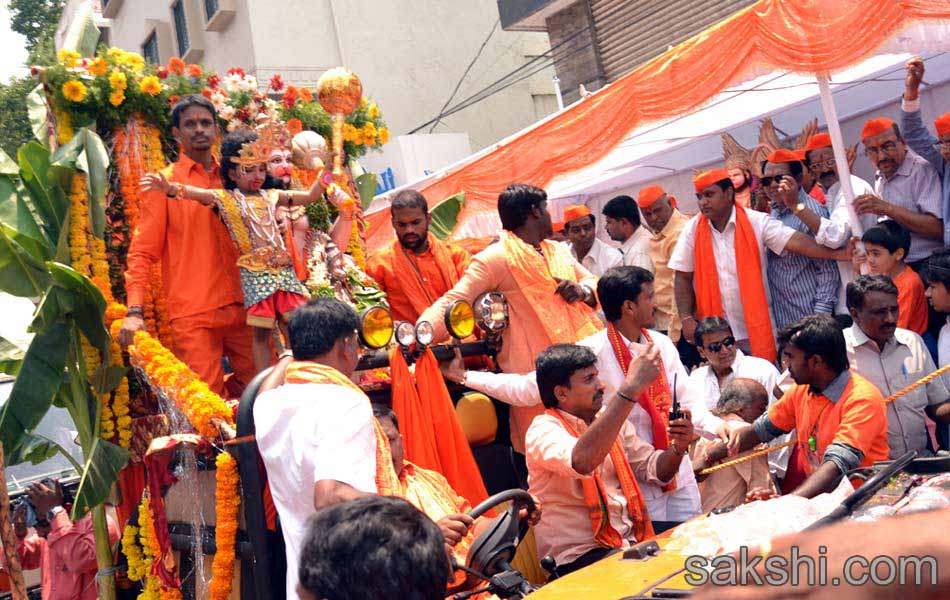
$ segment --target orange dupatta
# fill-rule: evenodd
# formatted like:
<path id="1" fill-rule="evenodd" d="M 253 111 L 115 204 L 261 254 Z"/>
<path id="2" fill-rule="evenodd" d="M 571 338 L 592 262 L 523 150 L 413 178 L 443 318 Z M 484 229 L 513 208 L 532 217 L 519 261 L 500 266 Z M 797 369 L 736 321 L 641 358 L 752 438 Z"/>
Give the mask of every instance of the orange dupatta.
<path id="1" fill-rule="evenodd" d="M 293 361 L 287 366 L 285 381 L 291 384 L 304 384 L 308 383 L 337 385 L 358 392 L 369 404 L 369 399 L 359 387 L 341 372 L 327 365 L 306 361 Z M 374 430 L 376 441 L 376 478 L 377 491 L 379 495 L 399 495 L 400 489 L 399 482 L 393 466 L 388 439 L 378 421 L 374 418 Z"/>
<path id="2" fill-rule="evenodd" d="M 746 211 L 743 207 L 735 205 L 736 227 L 734 236 L 739 290 L 728 290 L 729 293 L 739 293 L 743 299 L 742 303 L 752 354 L 774 363 L 777 355 L 766 293 L 762 276 L 760 248 Z M 694 281 L 699 321 L 708 316 L 725 316 L 715 255 L 712 247 L 711 224 L 705 216 L 700 215 L 696 227 L 694 254 Z"/>
<path id="3" fill-rule="evenodd" d="M 647 389 L 638 399 L 638 403 L 650 416 L 653 435 L 653 446 L 660 450 L 666 450 L 669 445 L 668 431 L 669 423 L 669 411 L 672 405 L 672 396 L 664 365 L 661 357 L 659 375 L 653 381 Z M 623 343 L 621 336 L 612 324 L 607 324 L 607 333 L 610 344 L 625 376 L 632 361 L 632 356 L 627 345 Z M 676 481 L 675 476 L 667 485 L 663 486 L 664 492 L 674 491 L 676 487 Z M 640 331 L 648 342 L 653 342 L 646 329 Z"/>
<path id="4" fill-rule="evenodd" d="M 405 452 L 405 458 L 423 468 L 442 472 L 442 465 L 436 447 L 436 439 L 431 412 L 427 403 L 423 403 L 418 393 L 411 373 L 400 348 L 395 346 L 390 352 L 391 386 L 392 409 L 397 415 Z"/>
<path id="5" fill-rule="evenodd" d="M 413 258 L 397 239 L 391 245 L 390 251 L 393 256 L 393 271 L 400 276 L 399 280 L 404 293 L 415 311 L 420 315 L 437 300 L 438 296 L 432 297 L 422 281 L 420 272 Z M 451 289 L 461 277 L 462 273 L 458 271 L 447 245 L 429 232 L 427 237 L 430 249 L 436 264 L 445 279 L 447 289 Z"/>
<path id="6" fill-rule="evenodd" d="M 542 256 L 532 247 L 510 232 L 504 231 L 501 237 L 506 253 L 507 263 L 520 289 L 536 312 L 550 343 L 572 343 L 590 336 L 603 328 L 593 309 L 582 302 L 568 303 L 556 295 L 557 279 L 576 281 L 574 266 L 575 260 L 568 250 L 559 244 L 546 240 L 541 242 Z"/>
<path id="7" fill-rule="evenodd" d="M 626 500 L 629 514 L 632 521 L 636 540 L 640 542 L 655 535 L 646 504 L 618 436 L 611 447 L 609 454 Z M 624 542 L 620 535 L 610 523 L 605 490 L 602 477 L 596 468 L 592 475 L 581 480 L 584 497 L 592 523 L 595 542 L 606 548 L 621 548 Z M 545 411 L 558 419 L 573 437 L 579 437 L 576 430 L 557 409 L 550 408 Z"/>

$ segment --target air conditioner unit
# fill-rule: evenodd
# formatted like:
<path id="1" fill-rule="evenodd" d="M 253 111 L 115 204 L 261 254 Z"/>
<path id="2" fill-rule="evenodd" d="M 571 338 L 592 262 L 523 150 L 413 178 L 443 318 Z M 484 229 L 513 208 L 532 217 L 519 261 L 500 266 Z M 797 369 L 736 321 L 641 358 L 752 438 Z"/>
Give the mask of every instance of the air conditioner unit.
<path id="1" fill-rule="evenodd" d="M 220 32 L 226 29 L 236 14 L 236 0 L 201 0 L 203 4 L 206 31 Z"/>

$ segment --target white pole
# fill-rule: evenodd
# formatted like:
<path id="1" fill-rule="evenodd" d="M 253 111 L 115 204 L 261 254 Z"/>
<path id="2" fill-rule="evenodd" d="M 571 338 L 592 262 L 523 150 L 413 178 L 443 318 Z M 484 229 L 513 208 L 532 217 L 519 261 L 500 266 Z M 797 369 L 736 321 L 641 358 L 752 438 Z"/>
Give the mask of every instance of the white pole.
<path id="1" fill-rule="evenodd" d="M 563 97 L 561 91 L 559 84 L 559 78 L 555 74 L 552 79 L 557 101 L 558 109 L 560 111 L 564 109 Z"/>
<path id="2" fill-rule="evenodd" d="M 816 76 L 819 87 L 821 103 L 831 139 L 840 184 L 848 210 L 850 224 L 853 236 L 860 238 L 864 232 L 853 205 L 855 197 L 845 149 L 833 97 L 830 88 L 829 78 L 827 74 L 820 74 Z"/>

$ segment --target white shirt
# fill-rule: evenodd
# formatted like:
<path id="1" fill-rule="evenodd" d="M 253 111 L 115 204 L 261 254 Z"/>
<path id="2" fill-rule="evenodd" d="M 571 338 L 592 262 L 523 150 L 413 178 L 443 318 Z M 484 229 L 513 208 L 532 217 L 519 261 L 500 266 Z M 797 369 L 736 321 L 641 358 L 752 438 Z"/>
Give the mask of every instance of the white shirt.
<path id="1" fill-rule="evenodd" d="M 734 240 L 736 229 L 736 212 L 734 207 L 723 233 L 718 231 L 709 224 L 715 261 L 718 266 L 719 285 L 725 317 L 730 324 L 737 340 L 747 340 L 748 336 L 739 288 L 737 261 Z M 796 231 L 766 214 L 747 209 L 746 213 L 758 242 L 763 284 L 769 305 L 770 317 L 774 324 L 774 318 L 771 314 L 771 298 L 767 277 L 767 257 L 766 246 L 778 255 L 783 252 L 788 241 Z M 669 267 L 676 271 L 692 273 L 695 269 L 694 264 L 694 253 L 696 230 L 700 215 L 696 215 L 686 224 L 669 261 Z"/>
<path id="2" fill-rule="evenodd" d="M 287 599 L 297 599 L 298 563 L 309 517 L 315 513 L 313 492 L 316 481 L 335 480 L 367 493 L 376 493 L 376 445 L 371 407 L 365 396 L 343 387 L 325 384 L 286 384 L 262 394 L 253 405 L 257 444 L 265 466 L 272 495 L 280 520 L 286 548 L 287 566 Z"/>
<path id="3" fill-rule="evenodd" d="M 595 237 L 593 244 L 588 252 L 580 262 L 583 266 L 595 276 L 600 277 L 610 268 L 623 264 L 623 255 L 616 249 L 609 246 Z M 571 249 L 572 255 L 577 259 L 577 255 L 572 244 Z"/>
<path id="4" fill-rule="evenodd" d="M 950 363 L 950 316 L 948 316 L 947 321 L 940 330 L 938 340 L 938 366 L 942 367 Z M 945 382 L 950 388 L 950 374 L 944 374 L 943 378 Z"/>
<path id="5" fill-rule="evenodd" d="M 626 266 L 636 266 L 644 268 L 653 273 L 654 269 L 652 261 L 650 257 L 650 241 L 652 237 L 652 233 L 645 227 L 641 224 L 629 238 L 620 245 L 620 251 L 623 256 L 623 264 Z"/>
<path id="6" fill-rule="evenodd" d="M 816 242 L 827 247 L 834 249 L 843 247 L 851 237 L 852 231 L 847 203 L 840 182 L 836 182 L 826 193 L 829 213 L 829 218 L 821 217 L 819 229 L 815 236 Z M 836 305 L 836 314 L 848 314 L 845 296 L 846 286 L 854 278 L 852 262 L 848 261 L 837 261 L 838 268 L 841 281 L 838 292 L 838 299 Z M 874 188 L 870 183 L 852 174 L 850 179 L 855 197 L 867 194 L 874 194 Z M 858 216 L 862 226 L 865 230 L 875 225 L 877 219 L 875 215 Z"/>
<path id="7" fill-rule="evenodd" d="M 652 520 L 683 521 L 699 514 L 701 510 L 698 488 L 689 458 L 685 456 L 676 477 L 676 490 L 668 494 L 664 493 L 661 486 L 645 481 L 639 481 Z M 466 375 L 465 386 L 515 406 L 531 406 L 541 403 L 535 372 L 524 375 L 468 371 Z M 577 343 L 591 348 L 597 356 L 597 366 L 600 379 L 605 388 L 604 393 L 608 399 L 615 395 L 625 378 L 621 367 L 607 338 L 606 329 Z M 649 330 L 649 335 L 660 352 L 668 382 L 672 388 L 675 380 L 677 398 L 685 398 L 688 375 L 680 360 L 676 347 L 668 337 L 658 332 Z M 637 404 L 631 411 L 626 420 L 634 426 L 637 436 L 651 445 L 653 441 L 652 422 L 648 413 Z M 634 359 L 646 349 L 646 340 L 641 337 L 637 343 L 627 344 Z"/>
<path id="8" fill-rule="evenodd" d="M 716 429 L 726 422 L 714 413 L 721 395 L 721 388 L 717 376 L 708 364 L 696 369 L 689 375 L 686 394 L 683 401 L 683 408 L 691 411 L 693 424 L 705 438 L 715 438 Z M 731 372 L 725 379 L 723 387 L 737 378 L 751 379 L 760 383 L 768 392 L 769 406 L 778 401 L 774 394 L 779 377 L 779 373 L 774 365 L 766 360 L 745 354 L 737 349 L 735 358 L 731 367 Z M 769 454 L 770 470 L 780 477 L 784 476 L 791 449 L 785 448 Z M 772 441 L 771 446 L 786 442 L 791 433 Z"/>

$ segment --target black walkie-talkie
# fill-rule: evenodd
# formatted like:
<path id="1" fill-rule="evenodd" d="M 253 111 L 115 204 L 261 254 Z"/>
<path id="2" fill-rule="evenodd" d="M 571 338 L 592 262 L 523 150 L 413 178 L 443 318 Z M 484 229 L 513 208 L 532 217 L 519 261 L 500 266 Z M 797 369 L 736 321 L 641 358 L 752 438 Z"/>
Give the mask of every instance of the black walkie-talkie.
<path id="1" fill-rule="evenodd" d="M 669 422 L 671 423 L 677 420 L 684 418 L 684 414 L 681 409 L 677 397 L 676 380 L 677 374 L 674 373 L 672 392 L 673 396 L 672 403 L 669 413 Z"/>

